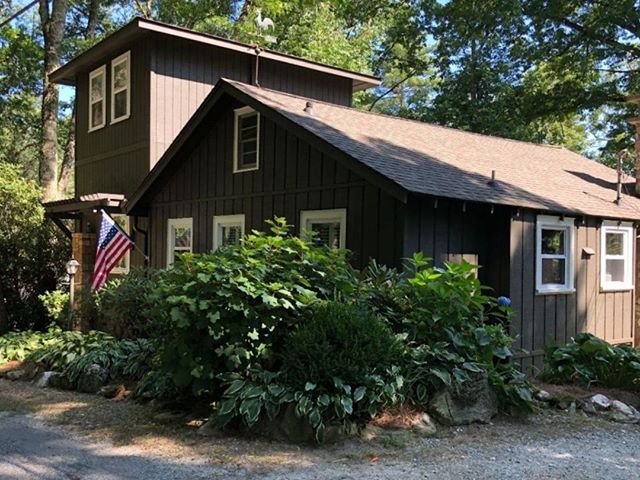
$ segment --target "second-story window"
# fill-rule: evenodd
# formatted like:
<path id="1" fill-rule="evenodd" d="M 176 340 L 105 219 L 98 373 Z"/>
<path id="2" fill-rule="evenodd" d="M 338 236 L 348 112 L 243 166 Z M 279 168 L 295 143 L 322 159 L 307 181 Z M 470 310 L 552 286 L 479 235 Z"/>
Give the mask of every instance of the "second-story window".
<path id="1" fill-rule="evenodd" d="M 111 123 L 115 123 L 129 118 L 130 114 L 130 52 L 127 52 L 118 57 L 111 62 Z"/>
<path id="2" fill-rule="evenodd" d="M 106 69 L 104 65 L 90 73 L 89 78 L 89 132 L 99 129 L 105 126 L 105 119 L 106 115 L 105 110 L 105 89 Z"/>
<path id="3" fill-rule="evenodd" d="M 259 142 L 260 120 L 260 114 L 248 106 L 235 110 L 234 145 L 234 173 L 254 170 L 258 170 L 259 156 Z"/>

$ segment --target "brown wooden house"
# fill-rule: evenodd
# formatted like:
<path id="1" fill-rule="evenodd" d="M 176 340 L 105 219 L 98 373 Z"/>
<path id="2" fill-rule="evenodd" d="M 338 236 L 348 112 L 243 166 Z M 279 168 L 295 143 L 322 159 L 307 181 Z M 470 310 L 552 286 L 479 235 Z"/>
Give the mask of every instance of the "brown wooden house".
<path id="1" fill-rule="evenodd" d="M 46 205 L 52 218 L 77 218 L 76 256 L 85 243 L 88 267 L 95 228 L 90 211 L 99 206 L 126 216 L 133 236 L 153 267 L 166 268 L 181 251 L 205 252 L 239 239 L 251 229 L 264 229 L 264 220 L 283 215 L 299 231 L 311 228 L 327 244 L 352 249 L 356 266 L 363 266 L 371 257 L 394 267 L 418 250 L 440 263 L 465 259 L 480 265 L 478 276 L 498 294 L 512 297 L 515 314 L 512 326 L 527 366 L 540 365 L 542 349 L 549 340 L 562 342 L 581 331 L 590 331 L 613 342 L 634 342 L 636 221 L 640 220 L 640 200 L 624 191 L 617 201 L 617 172 L 567 150 L 487 136 L 351 109 L 351 92 L 377 85 L 377 79 L 271 52 L 256 52 L 252 47 L 148 21 L 137 20 L 54 73 L 52 79 L 77 85 L 78 131 L 76 186 L 79 197 Z M 121 61 L 129 63 L 125 80 L 119 79 Z M 131 264 L 142 264 L 142 256 L 134 253 Z"/>

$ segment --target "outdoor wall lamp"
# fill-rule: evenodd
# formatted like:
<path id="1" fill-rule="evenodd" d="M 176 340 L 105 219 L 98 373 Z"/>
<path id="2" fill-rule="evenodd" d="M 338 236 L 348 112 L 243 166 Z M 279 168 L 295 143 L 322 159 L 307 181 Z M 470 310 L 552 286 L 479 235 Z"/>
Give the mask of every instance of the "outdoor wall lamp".
<path id="1" fill-rule="evenodd" d="M 69 290 L 69 329 L 72 330 L 74 325 L 73 324 L 73 312 L 74 302 L 75 284 L 74 277 L 78 270 L 80 263 L 76 259 L 72 257 L 66 264 L 66 271 L 69 276 L 70 281 Z"/>

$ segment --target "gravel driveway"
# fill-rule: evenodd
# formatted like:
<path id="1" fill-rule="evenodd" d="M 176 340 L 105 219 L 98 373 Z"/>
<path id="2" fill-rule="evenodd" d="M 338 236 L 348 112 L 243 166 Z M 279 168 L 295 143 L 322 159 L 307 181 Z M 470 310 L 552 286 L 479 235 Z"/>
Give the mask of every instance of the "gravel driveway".
<path id="1" fill-rule="evenodd" d="M 40 479 L 49 480 L 92 480 L 151 479 L 155 480 L 208 479 L 295 479 L 299 480 L 326 479 L 489 479 L 614 479 L 619 480 L 640 478 L 640 427 L 597 423 L 583 425 L 586 419 L 562 431 L 563 425 L 551 419 L 542 426 L 538 423 L 527 428 L 520 423 L 500 422 L 491 426 L 476 426 L 455 430 L 443 438 L 415 439 L 407 444 L 391 446 L 389 453 L 379 458 L 369 456 L 367 446 L 336 445 L 319 449 L 301 450 L 299 455 L 306 459 L 294 467 L 258 466 L 216 465 L 202 457 L 181 458 L 152 455 L 133 446 L 117 447 L 108 444 L 89 441 L 87 437 L 66 429 L 50 426 L 31 416 L 20 413 L 0 412 L 0 478 L 4 480 Z"/>

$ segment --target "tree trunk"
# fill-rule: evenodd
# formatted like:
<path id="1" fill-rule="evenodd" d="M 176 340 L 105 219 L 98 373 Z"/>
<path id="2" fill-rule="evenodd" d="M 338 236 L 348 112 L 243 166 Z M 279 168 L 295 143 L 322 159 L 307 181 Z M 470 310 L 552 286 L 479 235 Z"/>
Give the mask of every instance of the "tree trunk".
<path id="1" fill-rule="evenodd" d="M 74 105 L 70 122 L 68 135 L 65 147 L 63 159 L 58 182 L 58 195 L 65 197 L 68 189 L 71 176 L 75 166 L 76 125 L 76 109 Z M 95 36 L 99 20 L 100 4 L 99 0 L 91 0 L 89 7 L 86 33 L 84 38 L 89 39 Z"/>
<path id="2" fill-rule="evenodd" d="M 254 0 L 245 0 L 241 9 L 240 14 L 238 18 L 238 22 L 243 22 L 247 20 L 248 19 L 249 11 L 252 5 L 253 1 Z"/>
<path id="3" fill-rule="evenodd" d="M 66 195 L 71 177 L 75 164 L 76 127 L 76 110 L 74 106 L 69 126 L 69 131 L 65 147 L 58 183 L 58 195 L 64 198 Z"/>
<path id="4" fill-rule="evenodd" d="M 8 312 L 6 307 L 4 295 L 0 285 L 0 335 L 7 333 L 9 330 L 9 323 Z"/>
<path id="5" fill-rule="evenodd" d="M 39 10 L 44 41 L 44 69 L 42 111 L 42 133 L 41 156 L 39 174 L 40 184 L 43 190 L 43 200 L 47 201 L 57 198 L 57 179 L 58 145 L 57 137 L 58 123 L 57 119 L 59 96 L 58 86 L 49 81 L 48 75 L 60 65 L 60 52 L 64 31 L 67 5 L 65 0 L 53 0 L 51 10 L 49 10 L 48 0 L 39 0 Z"/>

